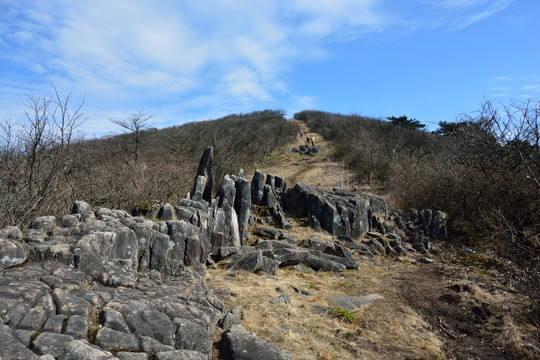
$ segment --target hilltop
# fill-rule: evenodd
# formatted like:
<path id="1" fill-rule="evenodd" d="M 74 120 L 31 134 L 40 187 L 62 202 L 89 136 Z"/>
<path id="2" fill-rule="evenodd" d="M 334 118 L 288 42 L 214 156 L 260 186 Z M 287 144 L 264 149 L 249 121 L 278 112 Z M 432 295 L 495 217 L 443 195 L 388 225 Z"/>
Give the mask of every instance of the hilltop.
<path id="1" fill-rule="evenodd" d="M 182 188 L 167 188 L 176 195 L 161 194 L 162 201 L 154 201 L 145 191 L 149 175 L 159 178 L 161 169 L 167 173 L 167 181 L 154 184 L 152 190 L 172 181 L 179 174 L 151 161 L 160 157 L 157 145 L 135 162 L 126 154 L 124 176 L 135 170 L 136 177 L 105 190 L 134 186 L 146 196 L 135 203 L 135 217 L 124 210 L 115 210 L 114 201 L 133 207 L 135 201 L 118 196 L 109 206 L 102 188 L 96 189 L 98 204 L 77 201 L 71 212 L 28 219 L 28 226 L 0 229 L 3 271 L 0 277 L 4 344 L 3 359 L 51 354 L 56 358 L 202 358 L 226 358 L 249 343 L 251 356 L 302 359 L 408 358 L 412 359 L 533 358 L 539 355 L 537 311 L 533 289 L 527 291 L 518 275 L 519 268 L 467 244 L 451 233 L 451 218 L 439 208 L 396 209 L 397 196 L 381 183 L 360 182 L 357 168 L 343 154 L 343 144 L 325 137 L 326 130 L 307 119 L 284 120 L 278 112 L 264 112 L 228 117 L 210 124 L 191 124 L 185 128 L 165 130 L 172 136 L 163 141 L 157 129 L 144 132 L 147 144 L 184 145 L 187 153 L 167 152 L 167 161 L 177 156 L 200 156 L 206 141 L 218 146 L 204 151 L 197 173 L 183 169 Z M 113 151 L 122 137 L 80 144 L 88 149 Z M 315 137 L 317 146 L 308 146 L 300 131 Z M 113 176 L 98 180 L 112 185 Z M 257 120 L 257 131 L 246 130 Z"/>

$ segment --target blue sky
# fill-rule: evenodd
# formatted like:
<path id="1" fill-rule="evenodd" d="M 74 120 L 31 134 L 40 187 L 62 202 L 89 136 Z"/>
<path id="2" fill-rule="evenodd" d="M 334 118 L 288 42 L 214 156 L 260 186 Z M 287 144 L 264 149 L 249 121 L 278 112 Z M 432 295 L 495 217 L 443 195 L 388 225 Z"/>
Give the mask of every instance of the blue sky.
<path id="1" fill-rule="evenodd" d="M 297 111 L 311 109 L 379 117 L 406 115 L 428 124 L 434 129 L 438 121 L 454 121 L 459 114 L 474 112 L 485 99 L 503 103 L 540 98 L 540 0 L 199 0 L 195 1 L 179 0 L 0 0 L 0 119 L 24 120 L 24 103 L 28 95 L 51 94 L 50 81 L 64 96 L 71 92 L 74 103 L 85 101 L 83 111 L 88 118 L 83 128 L 90 137 L 120 130 L 110 119 L 120 119 L 141 109 L 154 116 L 152 126 L 162 127 L 265 109 L 284 109 L 290 117 Z"/>

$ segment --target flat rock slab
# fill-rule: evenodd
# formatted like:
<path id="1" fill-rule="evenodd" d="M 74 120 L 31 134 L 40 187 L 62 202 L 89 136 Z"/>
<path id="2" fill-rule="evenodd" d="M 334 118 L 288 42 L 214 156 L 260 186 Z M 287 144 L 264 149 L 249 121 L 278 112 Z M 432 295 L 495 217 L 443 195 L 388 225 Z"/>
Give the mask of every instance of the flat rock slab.
<path id="1" fill-rule="evenodd" d="M 352 311 L 368 304 L 374 300 L 383 299 L 382 295 L 376 294 L 371 294 L 363 296 L 347 296 L 335 297 L 331 298 L 336 305 L 347 310 Z"/>
<path id="2" fill-rule="evenodd" d="M 233 360 L 239 359 L 246 360 L 259 360 L 263 359 L 268 360 L 290 360 L 291 356 L 288 352 L 280 350 L 274 345 L 257 338 L 253 334 L 249 333 L 240 325 L 234 325 L 231 329 L 224 334 L 223 341 L 222 355 L 224 359 Z"/>

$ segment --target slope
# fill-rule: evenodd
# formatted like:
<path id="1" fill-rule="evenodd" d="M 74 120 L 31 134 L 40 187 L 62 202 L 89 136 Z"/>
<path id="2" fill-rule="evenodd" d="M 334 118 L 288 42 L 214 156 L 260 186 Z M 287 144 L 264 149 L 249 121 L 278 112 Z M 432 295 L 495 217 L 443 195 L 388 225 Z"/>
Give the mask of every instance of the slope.
<path id="1" fill-rule="evenodd" d="M 516 322 L 519 305 L 528 300 L 495 283 L 492 274 L 478 266 L 465 267 L 452 259 L 457 250 L 450 244 L 440 243 L 442 250 L 438 255 L 423 256 L 413 252 L 399 258 L 373 257 L 361 257 L 358 270 L 348 270 L 340 274 L 322 272 L 310 273 L 298 268 L 279 268 L 276 275 L 261 275 L 227 271 L 220 268 L 207 268 L 207 284 L 219 294 L 227 306 L 241 305 L 243 310 L 242 323 L 247 330 L 291 353 L 293 359 L 514 359 L 527 358 L 538 354 L 538 330 L 529 321 Z M 305 143 L 305 138 L 298 136 L 293 144 L 277 150 L 271 162 L 260 168 L 266 173 L 285 177 L 289 188 L 299 181 L 329 189 L 336 186 L 356 190 L 361 188 L 352 182 L 353 176 L 342 164 L 332 161 L 332 145 L 309 129 L 303 122 L 297 122 L 303 132 L 314 136 L 321 151 L 311 156 L 289 151 Z M 332 236 L 316 232 L 291 220 L 294 225 L 287 233 L 298 241 L 313 237 L 332 241 Z M 366 304 L 345 313 L 332 299 L 341 296 L 366 296 Z M 274 303 L 274 298 L 287 294 L 291 300 L 284 303 Z M 470 257 L 470 266 L 477 259 Z"/>

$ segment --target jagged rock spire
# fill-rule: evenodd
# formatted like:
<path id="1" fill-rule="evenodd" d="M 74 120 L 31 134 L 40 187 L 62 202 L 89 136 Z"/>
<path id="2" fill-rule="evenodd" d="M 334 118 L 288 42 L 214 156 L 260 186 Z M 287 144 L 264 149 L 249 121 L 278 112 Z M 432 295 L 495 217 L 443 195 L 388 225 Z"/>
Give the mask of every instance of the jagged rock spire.
<path id="1" fill-rule="evenodd" d="M 213 177 L 212 167 L 213 161 L 213 147 L 207 147 L 204 151 L 200 161 L 196 177 L 195 178 L 193 188 L 190 195 L 191 199 L 198 201 L 202 199 L 210 203 L 212 199 Z"/>

